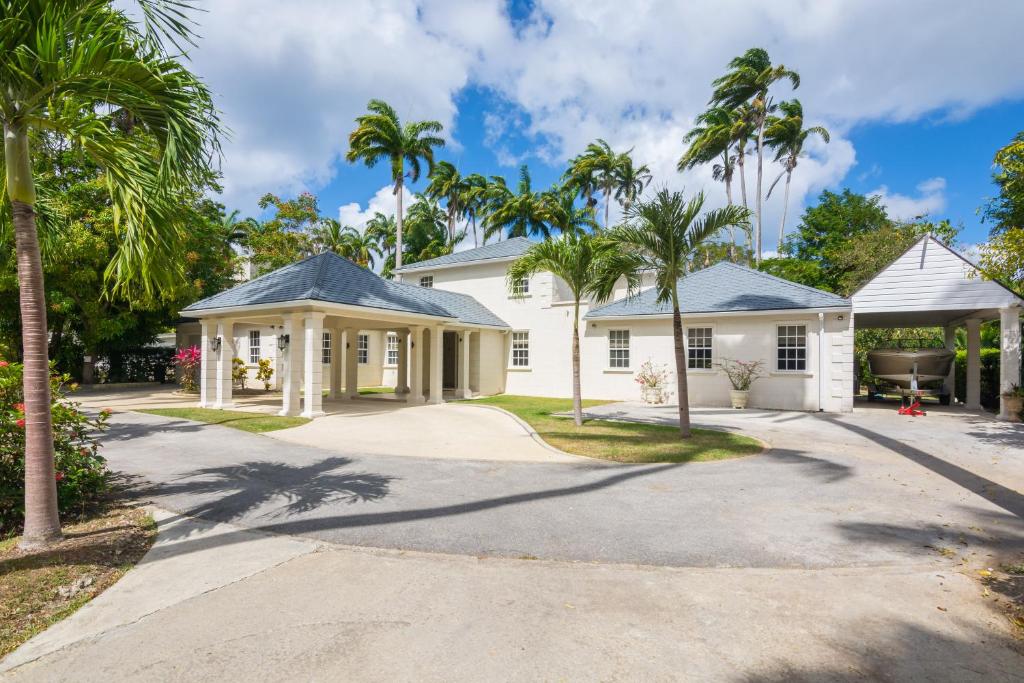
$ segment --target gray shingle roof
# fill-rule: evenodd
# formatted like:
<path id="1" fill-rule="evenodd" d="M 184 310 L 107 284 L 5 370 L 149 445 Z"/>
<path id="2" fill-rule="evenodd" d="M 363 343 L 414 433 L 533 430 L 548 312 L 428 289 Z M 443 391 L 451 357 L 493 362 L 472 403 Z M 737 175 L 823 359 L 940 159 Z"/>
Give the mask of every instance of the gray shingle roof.
<path id="1" fill-rule="evenodd" d="M 748 311 L 763 311 L 814 308 L 848 308 L 852 306 L 848 299 L 728 262 L 724 262 L 690 274 L 677 281 L 682 314 Z M 655 289 L 649 289 L 635 296 L 624 298 L 589 311 L 585 317 L 589 319 L 620 316 L 633 317 L 668 314 L 672 313 L 671 302 L 658 303 Z"/>
<path id="2" fill-rule="evenodd" d="M 405 272 L 491 260 L 514 258 L 522 255 L 535 242 L 523 237 L 517 237 L 486 245 L 473 249 L 454 253 L 428 260 L 405 265 L 395 272 Z"/>
<path id="3" fill-rule="evenodd" d="M 470 296 L 422 288 L 388 280 L 333 253 L 326 252 L 289 265 L 220 293 L 194 303 L 183 309 L 183 313 L 195 314 L 210 309 L 280 303 L 291 301 L 313 300 L 456 319 L 469 324 L 509 327 L 503 321 Z"/>

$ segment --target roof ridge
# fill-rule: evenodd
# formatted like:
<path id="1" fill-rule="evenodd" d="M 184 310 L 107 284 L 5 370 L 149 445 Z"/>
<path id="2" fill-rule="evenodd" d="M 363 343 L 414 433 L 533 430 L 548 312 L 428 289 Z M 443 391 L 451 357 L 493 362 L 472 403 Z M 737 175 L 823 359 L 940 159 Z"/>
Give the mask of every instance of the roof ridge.
<path id="1" fill-rule="evenodd" d="M 714 265 L 721 265 L 730 266 L 752 274 L 767 277 L 783 284 L 807 291 L 840 299 L 848 302 L 849 298 L 838 294 L 793 281 L 759 270 L 738 264 L 729 262 L 720 262 Z"/>

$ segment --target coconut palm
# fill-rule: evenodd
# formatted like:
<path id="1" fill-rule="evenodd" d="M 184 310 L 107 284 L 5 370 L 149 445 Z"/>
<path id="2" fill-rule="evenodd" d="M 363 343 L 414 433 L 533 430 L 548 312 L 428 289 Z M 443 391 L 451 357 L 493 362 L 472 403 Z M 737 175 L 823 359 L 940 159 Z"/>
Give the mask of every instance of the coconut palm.
<path id="1" fill-rule="evenodd" d="M 449 239 L 453 239 L 456 232 L 456 222 L 465 218 L 466 214 L 466 206 L 471 188 L 467 181 L 452 164 L 446 161 L 439 161 L 430 174 L 430 182 L 425 191 L 426 196 L 439 200 L 443 199 L 446 203 L 447 222 Z"/>
<path id="2" fill-rule="evenodd" d="M 446 142 L 438 135 L 444 129 L 439 122 L 430 120 L 407 123 L 403 126 L 393 108 L 382 100 L 373 99 L 367 104 L 368 113 L 356 118 L 357 127 L 349 136 L 349 150 L 345 158 L 350 162 L 363 161 L 369 168 L 384 160 L 389 160 L 396 201 L 396 268 L 401 268 L 403 249 L 403 224 L 402 193 L 407 176 L 411 182 L 416 182 L 421 174 L 421 160 L 427 162 L 428 174 L 434 169 L 434 148 L 443 146 Z"/>
<path id="3" fill-rule="evenodd" d="M 30 153 L 42 134 L 69 141 L 104 169 L 111 202 L 116 209 L 119 248 L 106 273 L 114 289 L 152 295 L 162 287 L 174 287 L 183 276 L 175 250 L 183 240 L 186 228 L 175 219 L 177 189 L 192 186 L 208 172 L 211 154 L 217 150 L 218 121 L 207 87 L 164 47 L 166 42 L 187 44 L 192 39 L 188 26 L 188 2 L 168 3 L 146 0 L 138 2 L 146 21 L 141 26 L 107 0 L 0 0 L 0 118 L 4 132 L 4 189 L 10 201 L 16 241 L 24 367 L 25 441 L 25 518 L 22 548 L 46 547 L 61 538 L 55 481 L 45 292 L 37 229 L 57 231 L 58 225 L 37 225 L 37 194 Z"/>
<path id="4" fill-rule="evenodd" d="M 597 201 L 593 196 L 599 189 L 596 178 L 596 172 L 589 158 L 584 155 L 578 155 L 569 161 L 569 165 L 562 177 L 563 184 L 584 199 L 584 208 L 590 211 L 596 216 L 596 209 Z"/>
<path id="5" fill-rule="evenodd" d="M 348 227 L 344 239 L 342 255 L 364 268 L 372 268 L 375 264 L 375 257 L 380 255 L 375 239 L 371 236 L 352 227 Z"/>
<path id="6" fill-rule="evenodd" d="M 503 178 L 493 176 L 487 199 L 487 214 L 484 220 L 485 241 L 493 235 L 505 233 L 509 238 L 514 237 L 541 236 L 546 238 L 551 235 L 545 219 L 544 204 L 540 195 L 532 189 L 528 166 L 524 165 L 520 169 L 519 182 L 515 194 L 510 190 Z"/>
<path id="7" fill-rule="evenodd" d="M 374 216 L 367 222 L 364 233 L 375 241 L 378 251 L 385 259 L 384 269 L 388 272 L 381 271 L 386 277 L 390 275 L 391 270 L 388 266 L 389 262 L 393 268 L 397 236 L 397 224 L 394 217 L 376 211 Z"/>
<path id="8" fill-rule="evenodd" d="M 680 433 L 683 439 L 691 435 L 688 402 L 686 362 L 681 321 L 678 282 L 686 273 L 687 263 L 692 260 L 702 244 L 729 227 L 741 227 L 749 221 L 749 211 L 745 208 L 733 205 L 703 213 L 704 196 L 701 192 L 687 202 L 682 193 L 662 189 L 651 199 L 634 204 L 626 214 L 626 222 L 611 232 L 610 237 L 624 253 L 630 254 L 635 260 L 634 268 L 653 271 L 658 303 L 670 302 L 672 307 Z"/>
<path id="9" fill-rule="evenodd" d="M 557 237 L 534 244 L 508 268 L 509 291 L 514 291 L 513 283 L 543 271 L 550 272 L 565 282 L 573 296 L 574 312 L 571 350 L 573 406 L 576 427 L 582 426 L 582 397 L 580 375 L 579 314 L 582 298 L 588 298 L 596 302 L 606 301 L 612 295 L 616 282 L 625 275 L 630 288 L 635 288 L 639 281 L 632 259 L 625 257 L 615 244 L 606 238 L 581 232 L 568 231 Z"/>
<path id="10" fill-rule="evenodd" d="M 653 178 L 650 169 L 646 164 L 636 165 L 631 156 L 631 152 L 621 154 L 614 173 L 615 185 L 614 196 L 625 212 L 636 201 Z"/>
<path id="11" fill-rule="evenodd" d="M 777 108 L 784 116 L 772 118 L 766 126 L 766 145 L 776 150 L 775 161 L 783 163 L 783 170 L 769 188 L 766 198 L 770 197 L 772 191 L 784 174 L 786 178 L 783 211 L 780 227 L 778 245 L 781 250 L 784 238 L 792 173 L 795 169 L 802 154 L 804 145 L 811 136 L 817 135 L 827 144 L 830 140 L 829 130 L 820 126 L 803 128 L 803 112 L 801 102 L 794 100 L 781 102 Z"/>
<path id="12" fill-rule="evenodd" d="M 563 184 L 557 184 L 541 195 L 542 211 L 545 221 L 551 230 L 558 230 L 561 234 L 586 232 L 595 230 L 597 225 L 593 218 L 592 210 L 576 205 L 577 194 L 574 189 Z"/>
<path id="13" fill-rule="evenodd" d="M 610 203 L 618 185 L 617 176 L 624 155 L 617 154 L 604 139 L 599 139 L 589 144 L 583 154 L 577 157 L 572 161 L 568 172 L 571 179 L 576 180 L 579 187 L 596 188 L 601 192 L 605 204 L 604 217 L 604 228 L 609 228 Z M 588 195 L 587 200 L 589 205 L 591 199 Z"/>
<path id="14" fill-rule="evenodd" d="M 484 176 L 476 172 L 465 177 L 465 191 L 462 198 L 465 214 L 471 224 L 474 242 L 474 247 L 478 247 L 479 243 L 477 227 L 477 218 L 481 211 L 485 210 L 487 198 L 488 182 Z"/>
<path id="15" fill-rule="evenodd" d="M 770 86 L 783 79 L 788 79 L 794 89 L 799 87 L 800 79 L 798 74 L 782 65 L 773 65 L 766 50 L 759 48 L 751 48 L 742 55 L 733 59 L 729 64 L 730 71 L 713 82 L 714 90 L 710 103 L 734 109 L 746 103 L 750 105 L 752 117 L 750 123 L 756 135 L 757 173 L 755 205 L 756 225 L 756 263 L 760 265 L 763 247 L 762 232 L 762 197 L 763 162 L 765 142 L 765 126 L 773 107 L 769 92 Z"/>
<path id="16" fill-rule="evenodd" d="M 436 200 L 421 194 L 417 194 L 407 216 L 408 231 L 405 256 L 408 263 L 418 262 L 452 253 L 456 244 L 464 237 L 464 232 L 458 232 L 453 236 L 449 235 L 447 229 L 447 215 Z"/>

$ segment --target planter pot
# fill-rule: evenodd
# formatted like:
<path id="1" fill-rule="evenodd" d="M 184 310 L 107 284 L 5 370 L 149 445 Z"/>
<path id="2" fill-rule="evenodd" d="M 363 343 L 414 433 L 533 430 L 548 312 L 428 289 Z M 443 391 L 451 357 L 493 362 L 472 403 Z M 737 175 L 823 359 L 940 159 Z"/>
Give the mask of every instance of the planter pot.
<path id="1" fill-rule="evenodd" d="M 1021 414 L 1024 409 L 1024 397 L 1016 396 L 1002 396 L 1003 405 L 1005 406 L 1007 415 L 1007 420 L 1011 422 L 1021 422 L 1022 418 Z"/>
<path id="2" fill-rule="evenodd" d="M 744 409 L 747 407 L 749 395 L 749 391 L 737 390 L 731 390 L 730 394 L 732 406 L 735 409 Z"/>
<path id="3" fill-rule="evenodd" d="M 661 387 L 653 387 L 644 385 L 641 389 L 642 399 L 645 403 L 653 405 L 659 405 L 666 402 L 666 391 Z"/>

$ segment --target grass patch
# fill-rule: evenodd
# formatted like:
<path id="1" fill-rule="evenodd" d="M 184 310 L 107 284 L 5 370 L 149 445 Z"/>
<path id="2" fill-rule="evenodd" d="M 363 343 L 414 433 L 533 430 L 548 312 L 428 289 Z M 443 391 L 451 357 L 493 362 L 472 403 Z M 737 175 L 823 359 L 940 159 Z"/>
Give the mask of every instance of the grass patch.
<path id="1" fill-rule="evenodd" d="M 394 393 L 394 387 L 362 387 L 357 390 L 360 395 L 379 394 L 389 394 Z"/>
<path id="2" fill-rule="evenodd" d="M 311 421 L 307 418 L 292 416 L 280 416 L 251 412 L 201 408 L 162 408 L 158 409 L 147 409 L 139 411 L 144 413 L 167 417 L 184 419 L 211 424 L 217 424 L 248 432 L 259 433 L 285 429 L 300 426 Z"/>
<path id="3" fill-rule="evenodd" d="M 761 441 L 735 433 L 693 428 L 691 439 L 680 440 L 678 429 L 670 426 L 633 423 L 594 419 L 585 421 L 582 427 L 577 428 L 572 419 L 554 415 L 572 410 L 572 400 L 519 396 L 499 395 L 469 401 L 468 403 L 491 405 L 508 410 L 528 423 L 548 443 L 566 452 L 621 462 L 635 463 L 673 462 L 678 463 L 720 460 L 756 454 L 764 450 Z M 611 401 L 584 400 L 584 408 L 611 403 Z"/>
<path id="4" fill-rule="evenodd" d="M 18 537 L 0 541 L 0 657 L 4 656 L 36 634 L 71 614 L 118 580 L 125 572 L 139 561 L 152 544 L 156 534 L 155 523 L 143 509 L 119 506 L 110 506 L 64 528 L 65 539 L 48 550 L 26 553 L 17 549 Z"/>

